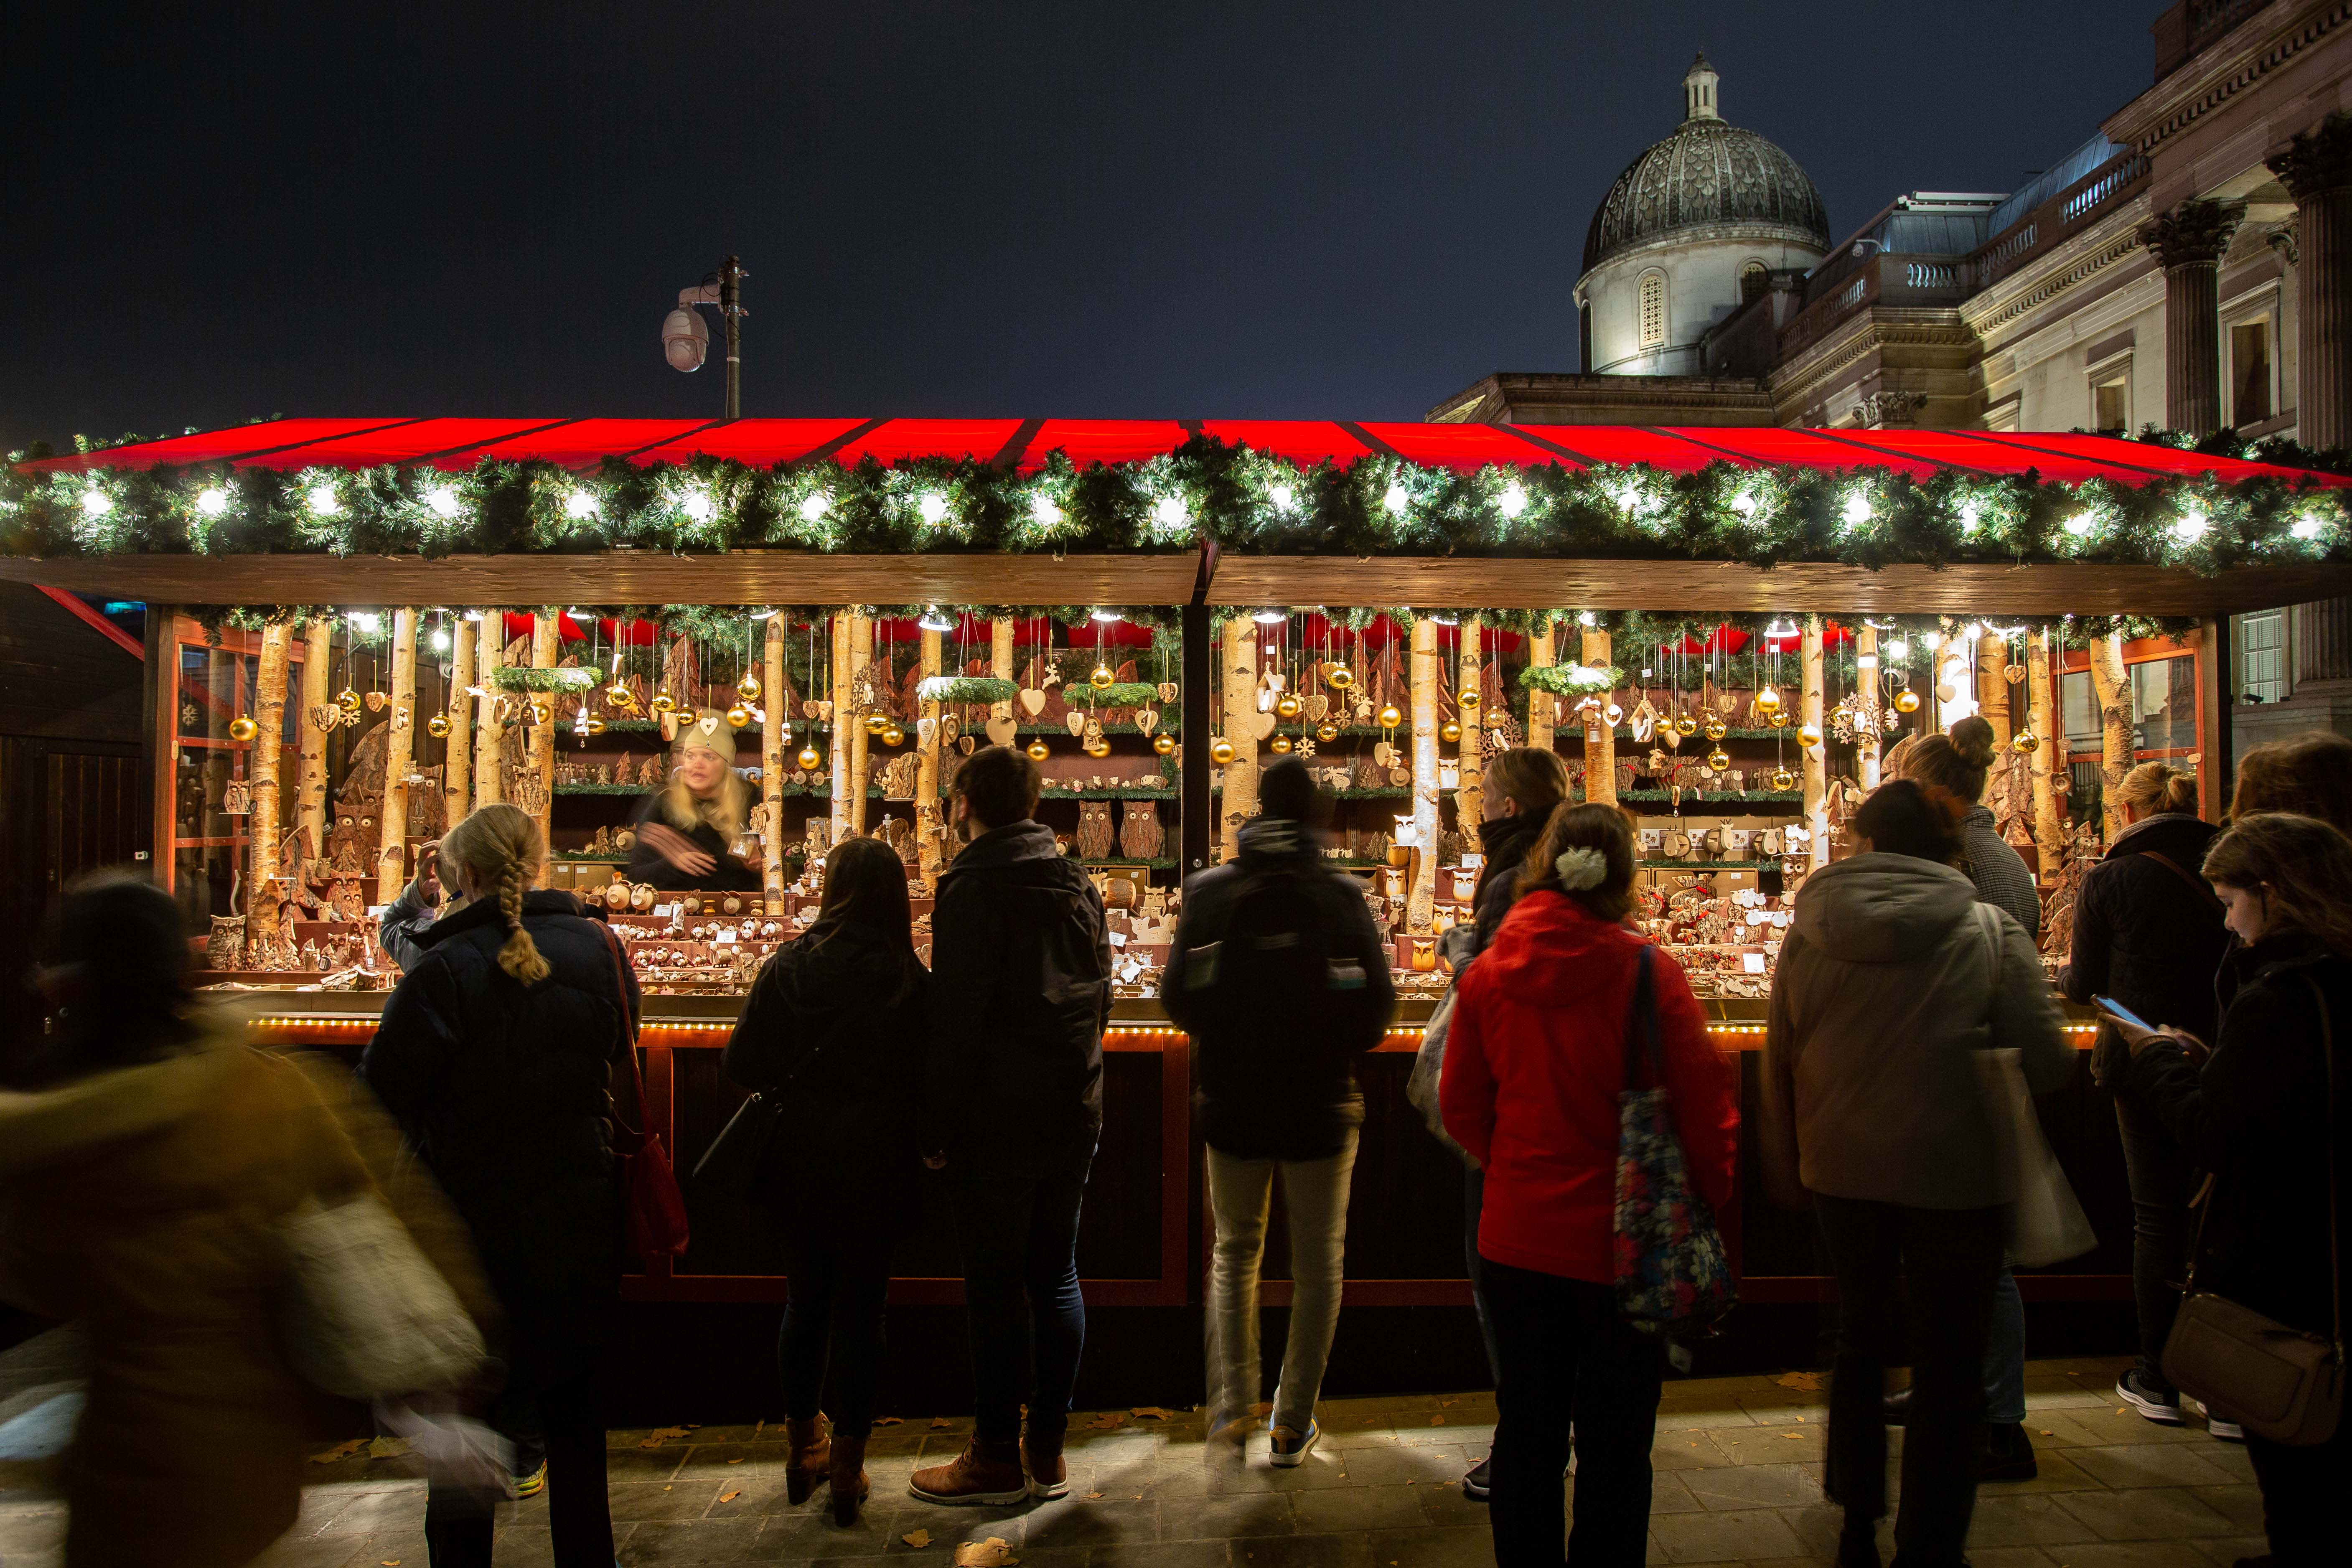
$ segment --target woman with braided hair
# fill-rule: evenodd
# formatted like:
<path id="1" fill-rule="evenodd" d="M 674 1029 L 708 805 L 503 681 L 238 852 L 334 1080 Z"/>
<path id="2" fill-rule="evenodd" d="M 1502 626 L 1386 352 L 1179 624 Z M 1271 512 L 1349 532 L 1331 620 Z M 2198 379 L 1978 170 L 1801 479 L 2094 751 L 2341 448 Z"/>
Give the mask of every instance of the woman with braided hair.
<path id="1" fill-rule="evenodd" d="M 467 902 L 416 934 L 421 952 L 392 995 L 359 1068 L 471 1227 L 510 1327 L 507 1383 L 490 1415 L 500 1430 L 543 1433 L 555 1563 L 604 1568 L 614 1559 L 605 1491 L 604 1423 L 595 1372 L 605 1320 L 617 1296 L 622 1254 L 621 1192 L 612 1146 L 612 1069 L 634 1036 L 637 988 L 600 915 L 567 893 L 534 889 L 546 853 L 537 825 L 518 807 L 501 803 L 477 809 L 440 840 L 439 865 Z M 489 1563 L 493 1518 L 473 1499 L 434 1492 L 427 1504 L 426 1532 L 435 1568 Z"/>

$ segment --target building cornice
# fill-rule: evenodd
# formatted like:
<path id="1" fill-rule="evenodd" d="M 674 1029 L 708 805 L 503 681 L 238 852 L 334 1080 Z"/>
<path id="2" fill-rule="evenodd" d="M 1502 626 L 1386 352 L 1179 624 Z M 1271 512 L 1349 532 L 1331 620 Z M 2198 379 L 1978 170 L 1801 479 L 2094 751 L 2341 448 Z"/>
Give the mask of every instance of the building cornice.
<path id="1" fill-rule="evenodd" d="M 2171 73 L 2111 116 L 2102 127 L 2108 139 L 2145 155 L 2253 86 L 2352 20 L 2352 0 L 2327 0 L 2322 4 L 2281 0 L 2257 12 L 2200 52 L 2189 64 Z"/>
<path id="2" fill-rule="evenodd" d="M 1817 260 L 1827 255 L 1815 236 L 1792 226 L 1754 220 L 1696 226 L 1664 235 L 1612 253 L 1580 274 L 1572 289 L 1580 297 L 1592 279 L 1603 272 L 1620 270 L 1633 263 L 1634 269 L 1654 259 L 1696 246 L 1756 241 L 1783 244 L 1811 253 Z"/>
<path id="3" fill-rule="evenodd" d="M 1766 377 L 1777 407 L 1811 401 L 1822 384 L 1874 353 L 1890 347 L 1977 350 L 1979 340 L 1952 308 L 1910 308 L 1870 306 Z"/>
<path id="4" fill-rule="evenodd" d="M 1961 317 L 1979 335 L 1985 335 L 2045 304 L 2065 291 L 2094 278 L 2141 247 L 2137 231 L 2151 211 L 2144 193 L 2053 249 L 2038 265 L 2019 269 L 1989 289 L 1969 299 L 1959 308 Z"/>

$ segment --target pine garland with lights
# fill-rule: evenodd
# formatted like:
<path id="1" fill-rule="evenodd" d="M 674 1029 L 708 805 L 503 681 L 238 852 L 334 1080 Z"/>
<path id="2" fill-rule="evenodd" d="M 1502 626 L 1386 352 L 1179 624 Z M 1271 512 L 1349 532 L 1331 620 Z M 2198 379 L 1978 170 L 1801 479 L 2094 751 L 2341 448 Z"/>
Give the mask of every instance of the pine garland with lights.
<path id="1" fill-rule="evenodd" d="M 1159 700 L 1158 689 L 1151 684 L 1137 682 L 1116 682 L 1100 688 L 1085 682 L 1072 683 L 1066 681 L 1063 693 L 1067 705 L 1073 707 L 1131 708 L 1150 705 Z"/>
<path id="2" fill-rule="evenodd" d="M 1579 698 L 1601 695 L 1615 689 L 1625 682 L 1625 671 L 1618 668 L 1601 668 L 1570 664 L 1527 668 L 1519 673 L 1519 681 L 1525 688 L 1545 690 L 1556 696 Z"/>
<path id="3" fill-rule="evenodd" d="M 988 677 L 932 677 L 921 679 L 917 688 L 918 700 L 927 703 L 955 704 L 989 704 L 1012 700 L 1017 694 L 1017 684 L 1010 679 Z"/>
<path id="4" fill-rule="evenodd" d="M 492 672 L 491 682 L 498 690 L 513 693 L 575 694 L 590 690 L 603 683 L 604 672 L 596 666 L 542 668 L 504 665 Z"/>

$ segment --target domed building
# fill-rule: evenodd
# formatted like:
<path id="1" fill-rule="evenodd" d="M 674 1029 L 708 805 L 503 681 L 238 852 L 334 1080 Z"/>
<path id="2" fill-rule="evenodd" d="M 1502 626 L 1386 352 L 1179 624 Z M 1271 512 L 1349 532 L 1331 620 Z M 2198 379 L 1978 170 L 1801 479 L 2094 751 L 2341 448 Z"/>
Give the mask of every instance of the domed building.
<path id="1" fill-rule="evenodd" d="M 1644 152 L 1619 176 L 1592 220 L 1576 291 L 1586 373 L 1687 375 L 1701 374 L 1700 340 L 1706 331 L 1766 287 L 1772 272 L 1810 269 L 1832 244 L 1821 195 L 1800 164 L 1768 139 L 1724 121 L 1719 113 L 1717 73 L 1701 53 L 1684 79 L 1685 117 L 1674 132 Z"/>

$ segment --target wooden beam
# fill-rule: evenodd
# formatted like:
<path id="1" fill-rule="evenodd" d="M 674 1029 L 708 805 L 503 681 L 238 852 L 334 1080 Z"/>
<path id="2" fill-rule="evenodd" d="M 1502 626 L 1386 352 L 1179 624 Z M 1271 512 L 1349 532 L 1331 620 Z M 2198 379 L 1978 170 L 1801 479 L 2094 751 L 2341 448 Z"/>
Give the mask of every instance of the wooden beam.
<path id="1" fill-rule="evenodd" d="M 922 702 L 916 725 L 919 749 L 914 808 L 919 870 L 926 889 L 935 889 L 941 868 L 942 840 L 939 790 L 941 740 L 939 729 L 942 705 L 934 701 Z M 919 647 L 920 678 L 927 679 L 941 675 L 941 633 L 928 628 L 921 631 Z"/>
<path id="2" fill-rule="evenodd" d="M 2037 743 L 2029 759 L 2038 867 L 2037 879 L 2043 888 L 2055 885 L 2072 839 L 2059 807 L 2053 779 L 2063 744 L 2053 699 L 2053 684 L 2049 628 L 2042 626 L 2030 632 L 2027 644 L 2028 723 Z"/>
<path id="3" fill-rule="evenodd" d="M 830 651 L 830 700 L 833 703 L 828 766 L 830 783 L 828 845 L 843 842 L 849 835 L 849 795 L 845 784 L 850 774 L 853 752 L 849 738 L 852 731 L 861 729 L 850 699 L 850 650 L 852 613 L 846 606 L 835 610 L 829 618 Z"/>
<path id="4" fill-rule="evenodd" d="M 1869 625 L 1859 625 L 1853 629 L 1857 671 L 1857 707 L 1863 722 L 1856 725 L 1856 745 L 1859 782 L 1865 792 L 1877 788 L 1881 781 L 1882 741 L 1879 727 L 1881 717 L 1878 631 Z"/>
<path id="5" fill-rule="evenodd" d="M 478 805 L 501 803 L 505 797 L 505 772 L 503 763 L 504 725 L 498 717 L 500 701 L 493 678 L 503 662 L 505 641 L 505 609 L 492 606 L 483 611 L 484 619 L 478 624 L 477 651 L 478 683 L 489 694 L 478 702 L 474 737 L 475 754 L 471 772 L 473 803 Z"/>
<path id="6" fill-rule="evenodd" d="M 2102 720 L 2103 841 L 2110 847 L 2125 826 L 2120 798 L 2121 782 L 2133 764 L 2132 729 L 2128 674 L 2123 659 L 2123 639 L 2119 632 L 2089 642 L 2090 673 Z"/>
<path id="7" fill-rule="evenodd" d="M 1233 748 L 1233 759 L 1223 765 L 1221 859 L 1229 862 L 1236 856 L 1238 828 L 1258 812 L 1258 738 L 1271 730 L 1271 716 L 1266 714 L 1266 730 L 1261 730 L 1256 704 L 1258 668 L 1255 621 L 1249 613 L 1226 618 L 1222 628 L 1223 737 Z"/>

